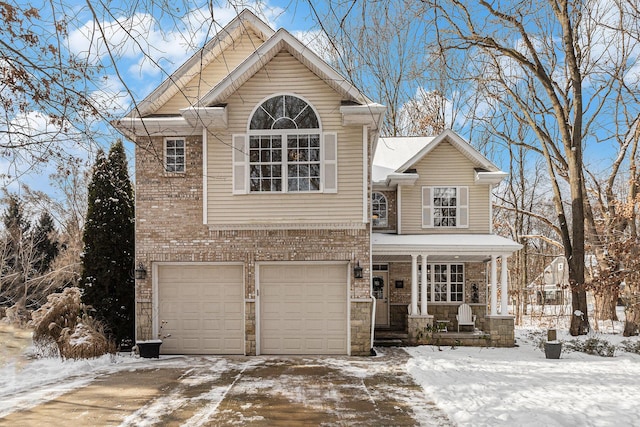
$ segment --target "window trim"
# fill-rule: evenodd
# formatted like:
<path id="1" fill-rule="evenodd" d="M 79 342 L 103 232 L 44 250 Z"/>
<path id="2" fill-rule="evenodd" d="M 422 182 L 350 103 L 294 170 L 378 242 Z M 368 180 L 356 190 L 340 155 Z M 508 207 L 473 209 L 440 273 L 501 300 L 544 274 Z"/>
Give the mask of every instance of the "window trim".
<path id="1" fill-rule="evenodd" d="M 371 215 L 372 227 L 377 228 L 386 228 L 389 226 L 388 217 L 388 200 L 385 194 L 381 192 L 377 191 L 373 191 L 371 197 L 372 198 L 371 203 L 372 204 L 371 211 Z M 374 223 L 376 220 L 380 220 L 380 217 L 374 219 L 374 208 L 375 204 L 374 197 L 376 194 L 381 196 L 384 202 L 384 225 Z M 377 205 L 380 205 L 379 201 Z"/>
<path id="2" fill-rule="evenodd" d="M 427 264 L 427 285 L 428 304 L 456 304 L 465 302 L 466 290 L 466 267 L 464 263 L 448 262 L 436 262 Z M 435 265 L 447 265 L 446 298 L 446 301 L 438 301 L 434 300 L 435 290 L 435 283 L 434 279 L 435 273 Z M 452 290 L 452 283 L 462 285 L 462 290 L 461 299 L 453 301 L 451 298 Z M 462 280 L 459 282 L 452 282 L 452 266 L 459 266 L 462 270 Z M 418 274 L 418 286 L 421 286 L 422 275 L 421 274 L 421 265 L 417 265 L 419 269 Z"/>
<path id="3" fill-rule="evenodd" d="M 314 105 L 304 97 L 293 93 L 276 93 L 268 96 L 256 103 L 248 118 L 246 126 L 246 134 L 233 134 L 233 194 L 304 194 L 337 193 L 337 132 L 324 132 L 320 116 Z M 285 96 L 291 96 L 299 99 L 306 103 L 307 107 L 311 109 L 316 116 L 318 127 L 309 129 L 250 129 L 252 119 L 260 107 L 270 99 Z M 277 164 L 281 165 L 281 183 L 280 190 L 272 191 L 251 191 L 251 184 L 250 139 L 255 136 L 279 136 L 281 140 L 281 161 Z M 292 135 L 306 136 L 311 135 L 317 135 L 319 139 L 318 156 L 318 161 L 304 162 L 308 165 L 319 165 L 319 184 L 317 190 L 293 191 L 289 190 L 288 172 L 289 166 L 297 163 L 290 163 L 288 157 L 288 138 Z"/>
<path id="4" fill-rule="evenodd" d="M 422 199 L 422 228 L 441 229 L 464 229 L 469 228 L 469 186 L 441 185 L 434 185 L 432 186 L 423 186 L 421 191 Z M 456 190 L 456 226 L 435 226 L 435 210 L 434 197 L 435 189 L 450 189 L 452 188 Z"/>
<path id="5" fill-rule="evenodd" d="M 187 166 L 186 157 L 186 137 L 165 137 L 163 140 L 163 172 L 169 174 L 182 174 L 186 173 L 186 164 Z M 170 141 L 181 141 L 182 143 L 183 155 L 182 170 L 169 170 L 168 167 L 169 163 L 168 162 L 169 156 L 167 143 Z M 179 157 L 175 155 L 172 157 L 176 158 Z"/>

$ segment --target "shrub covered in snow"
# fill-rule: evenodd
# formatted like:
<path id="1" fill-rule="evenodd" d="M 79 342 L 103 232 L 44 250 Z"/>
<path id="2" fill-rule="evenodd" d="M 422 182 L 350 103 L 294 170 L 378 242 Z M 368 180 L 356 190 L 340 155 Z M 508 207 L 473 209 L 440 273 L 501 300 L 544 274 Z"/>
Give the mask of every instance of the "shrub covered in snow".
<path id="1" fill-rule="evenodd" d="M 631 353 L 638 354 L 640 355 L 640 341 L 625 340 L 620 343 L 618 347 L 621 350 L 625 352 Z"/>
<path id="2" fill-rule="evenodd" d="M 591 337 L 584 340 L 573 340 L 567 341 L 565 345 L 568 350 L 606 357 L 614 357 L 616 349 L 616 346 L 605 339 L 595 337 Z"/>
<path id="3" fill-rule="evenodd" d="M 115 343 L 107 338 L 103 324 L 88 315 L 86 306 L 81 302 L 81 290 L 75 287 L 66 288 L 63 292 L 48 295 L 46 304 L 32 314 L 32 323 L 34 328 L 33 341 L 38 354 L 45 357 L 58 355 L 63 358 L 88 358 L 100 356 L 107 353 L 115 353 Z"/>

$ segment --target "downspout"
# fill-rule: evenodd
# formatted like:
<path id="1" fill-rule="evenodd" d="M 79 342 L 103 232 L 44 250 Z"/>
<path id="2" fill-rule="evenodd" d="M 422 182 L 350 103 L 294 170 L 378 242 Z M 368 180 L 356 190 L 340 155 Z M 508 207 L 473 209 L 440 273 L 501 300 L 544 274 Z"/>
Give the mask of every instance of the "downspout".
<path id="1" fill-rule="evenodd" d="M 366 197 L 367 201 L 366 218 L 369 228 L 369 272 L 370 294 L 372 302 L 371 334 L 370 339 L 370 356 L 376 356 L 376 351 L 374 350 L 375 330 L 375 325 L 377 301 L 373 293 L 373 267 L 372 262 L 373 258 L 372 241 L 371 237 L 372 233 L 372 221 L 370 220 L 369 209 L 370 202 L 369 201 L 369 197 L 371 181 L 371 168 L 373 156 L 374 153 L 371 153 L 371 161 L 367 155 L 367 159 Z M 367 148 L 368 146 L 368 130 L 367 126 L 363 126 L 363 138 Z"/>

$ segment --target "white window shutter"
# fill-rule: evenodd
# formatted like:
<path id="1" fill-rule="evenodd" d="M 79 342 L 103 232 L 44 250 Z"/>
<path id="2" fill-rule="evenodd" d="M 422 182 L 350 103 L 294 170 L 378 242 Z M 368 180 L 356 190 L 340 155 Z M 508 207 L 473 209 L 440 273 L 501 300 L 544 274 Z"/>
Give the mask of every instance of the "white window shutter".
<path id="1" fill-rule="evenodd" d="M 433 196 L 432 187 L 422 187 L 422 228 L 433 228 L 433 207 L 432 209 L 433 201 Z"/>
<path id="2" fill-rule="evenodd" d="M 323 168 L 324 172 L 323 177 L 323 184 L 324 182 L 323 191 L 326 193 L 337 193 L 338 189 L 338 179 L 337 156 L 337 133 L 323 133 Z"/>
<path id="3" fill-rule="evenodd" d="M 232 136 L 232 166 L 233 170 L 232 183 L 233 194 L 248 194 L 248 184 L 247 161 L 248 157 L 247 142 L 247 135 L 243 134 L 237 134 Z"/>
<path id="4" fill-rule="evenodd" d="M 469 228 L 469 210 L 468 206 L 469 204 L 468 187 L 458 187 L 457 190 L 458 195 L 457 200 L 458 205 L 457 214 L 457 226 L 461 228 Z"/>

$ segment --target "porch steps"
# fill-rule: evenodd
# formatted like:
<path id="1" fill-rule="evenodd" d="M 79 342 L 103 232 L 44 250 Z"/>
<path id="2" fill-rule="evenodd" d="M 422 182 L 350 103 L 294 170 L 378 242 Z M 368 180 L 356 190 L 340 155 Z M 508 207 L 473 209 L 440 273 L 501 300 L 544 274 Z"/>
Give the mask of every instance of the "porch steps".
<path id="1" fill-rule="evenodd" d="M 387 347 L 402 346 L 407 344 L 408 340 L 408 334 L 403 332 L 398 331 L 394 331 L 376 330 L 374 340 L 374 346 L 379 347 Z"/>
<path id="2" fill-rule="evenodd" d="M 431 345 L 442 346 L 464 346 L 485 347 L 491 345 L 490 334 L 481 331 L 476 329 L 472 332 L 450 332 L 434 333 L 431 341 Z M 393 347 L 410 346 L 408 333 L 398 331 L 376 330 L 374 340 L 374 347 Z"/>
<path id="3" fill-rule="evenodd" d="M 490 334 L 477 330 L 470 332 L 462 332 L 458 333 L 454 332 L 436 333 L 433 334 L 434 345 L 455 346 L 462 346 L 485 347 L 491 344 Z"/>

